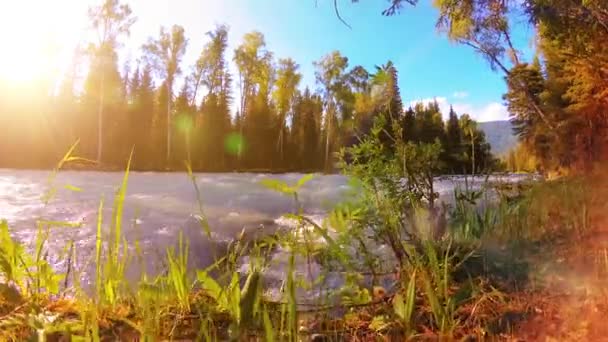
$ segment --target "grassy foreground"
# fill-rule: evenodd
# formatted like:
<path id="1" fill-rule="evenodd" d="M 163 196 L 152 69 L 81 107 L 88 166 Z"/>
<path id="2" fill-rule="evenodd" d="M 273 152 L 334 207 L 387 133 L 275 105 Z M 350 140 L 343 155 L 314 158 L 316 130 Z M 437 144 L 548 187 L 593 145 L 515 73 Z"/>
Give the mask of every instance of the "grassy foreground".
<path id="1" fill-rule="evenodd" d="M 287 233 L 253 242 L 237 239 L 228 254 L 205 271 L 188 268 L 188 243 L 180 235 L 178 248 L 166 251 L 166 271 L 159 275 L 142 274 L 138 283 L 124 282 L 125 268 L 141 259 L 141 253 L 131 254 L 124 236 L 121 219 L 129 175 L 128 170 L 112 204 L 114 214 L 111 222 L 103 222 L 101 212 L 108 203 L 100 202 L 96 248 L 92 262 L 95 268 L 93 291 L 84 291 L 80 284 L 81 274 L 71 266 L 78 250 L 69 243 L 62 256 L 67 266 L 64 271 L 53 270 L 48 263 L 45 242 L 54 229 L 70 229 L 70 223 L 39 222 L 35 246 L 31 252 L 11 238 L 10 229 L 4 221 L 0 226 L 0 341 L 158 341 L 162 340 L 341 341 L 461 340 L 510 339 L 525 335 L 529 339 L 540 339 L 539 335 L 530 337 L 529 332 L 542 333 L 548 323 L 563 326 L 556 316 L 563 312 L 551 296 L 572 289 L 564 282 L 558 254 L 562 254 L 563 265 L 584 245 L 600 219 L 593 216 L 603 205 L 597 179 L 568 179 L 519 185 L 491 185 L 498 197 L 491 206 L 478 207 L 486 192 L 461 189 L 456 192 L 445 231 L 442 235 L 431 234 L 424 210 L 416 211 L 411 224 L 418 232 L 409 236 L 395 235 L 386 202 L 379 200 L 373 218 L 389 218 L 375 223 L 360 206 L 346 204 L 335 209 L 322 225 L 315 224 L 296 211 L 288 216 L 306 228 L 300 236 Z M 270 264 L 270 255 L 277 245 L 290 252 L 280 301 L 266 296 L 263 272 Z M 608 276 L 608 249 L 593 248 L 587 273 L 600 280 Z M 327 273 L 315 279 L 294 270 L 297 258 L 315 260 L 323 265 Z M 270 181 L 265 186 L 291 196 L 298 207 L 297 190 L 311 177 L 305 177 L 296 186 Z M 300 305 L 296 292 L 317 288 L 327 293 L 326 300 Z M 341 288 L 326 289 L 325 277 L 330 272 L 342 274 L 346 280 Z M 395 262 L 387 269 L 382 268 L 390 262 L 374 252 L 379 243 L 390 246 Z M 245 253 L 250 254 L 251 266 L 247 274 L 238 273 L 238 260 Z M 589 324 L 583 330 L 567 329 L 567 333 L 589 334 Z M 211 228 L 203 223 L 201 229 L 208 233 Z M 561 340 L 582 337 L 563 335 Z"/>

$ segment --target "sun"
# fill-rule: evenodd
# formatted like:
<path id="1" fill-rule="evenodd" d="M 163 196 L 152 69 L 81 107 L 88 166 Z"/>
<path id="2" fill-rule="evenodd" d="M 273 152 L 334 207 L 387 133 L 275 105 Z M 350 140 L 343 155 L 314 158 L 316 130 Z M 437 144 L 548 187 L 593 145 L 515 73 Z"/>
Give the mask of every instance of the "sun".
<path id="1" fill-rule="evenodd" d="M 12 46 L 11 51 L 5 52 L 0 58 L 0 78 L 14 84 L 22 84 L 34 82 L 45 77 L 49 70 L 42 57 L 44 51 L 39 51 L 36 42 L 29 42 L 23 46 L 19 46 L 19 44 L 9 42 L 8 46 Z M 2 46 L 6 46 L 6 42 L 2 42 Z"/>
<path id="2" fill-rule="evenodd" d="M 0 80 L 15 85 L 28 85 L 53 77 L 61 67 L 66 55 L 69 56 L 69 50 L 73 48 L 75 39 L 83 19 L 86 19 L 86 6 L 82 6 L 82 0 L 79 5 L 77 0 L 60 0 L 56 1 L 40 0 L 0 1 L 0 45 L 2 49 L 0 56 Z"/>

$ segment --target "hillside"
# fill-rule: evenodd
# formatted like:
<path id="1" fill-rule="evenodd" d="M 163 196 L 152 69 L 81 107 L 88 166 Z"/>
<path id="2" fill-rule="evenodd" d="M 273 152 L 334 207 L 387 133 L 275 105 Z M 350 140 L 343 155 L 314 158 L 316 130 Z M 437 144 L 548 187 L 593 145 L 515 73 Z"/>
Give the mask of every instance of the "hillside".
<path id="1" fill-rule="evenodd" d="M 480 129 L 483 130 L 486 136 L 486 140 L 490 143 L 493 153 L 498 156 L 506 153 L 517 144 L 517 138 L 512 131 L 512 124 L 508 121 L 491 121 L 487 122 L 480 122 L 479 125 Z"/>

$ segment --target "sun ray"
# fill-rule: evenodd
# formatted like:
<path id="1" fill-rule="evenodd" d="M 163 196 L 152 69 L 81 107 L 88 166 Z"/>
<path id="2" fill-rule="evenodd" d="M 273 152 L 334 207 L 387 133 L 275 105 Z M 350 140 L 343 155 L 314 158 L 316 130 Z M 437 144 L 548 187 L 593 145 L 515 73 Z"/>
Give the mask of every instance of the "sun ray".
<path id="1" fill-rule="evenodd" d="M 57 72 L 62 68 L 61 62 L 73 47 L 78 39 L 83 33 L 84 22 L 86 18 L 86 5 L 74 0 L 49 1 L 41 0 L 24 0 L 0 3 L 0 45 L 2 49 L 0 56 L 0 79 L 13 85 L 24 86 L 46 81 L 57 76 Z"/>

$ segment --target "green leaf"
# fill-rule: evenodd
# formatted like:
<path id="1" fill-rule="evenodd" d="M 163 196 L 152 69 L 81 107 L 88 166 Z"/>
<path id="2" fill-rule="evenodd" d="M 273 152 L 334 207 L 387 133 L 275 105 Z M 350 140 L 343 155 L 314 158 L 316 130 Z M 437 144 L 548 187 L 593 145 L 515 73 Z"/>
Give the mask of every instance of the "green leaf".
<path id="1" fill-rule="evenodd" d="M 376 316 L 374 317 L 369 325 L 369 328 L 377 332 L 380 332 L 387 329 L 390 325 L 390 322 L 387 322 L 386 318 L 387 317 L 383 315 L 381 316 Z"/>
<path id="2" fill-rule="evenodd" d="M 221 286 L 212 278 L 206 272 L 202 271 L 197 271 L 197 279 L 200 283 L 202 287 L 207 293 L 210 296 L 220 304 L 222 304 L 221 298 L 223 291 Z M 224 305 L 222 309 L 227 310 L 226 306 Z"/>
<path id="3" fill-rule="evenodd" d="M 411 318 L 414 310 L 415 304 L 415 288 L 416 272 L 414 271 L 410 279 L 406 292 L 406 303 L 404 319 L 408 325 L 411 321 Z"/>
<path id="4" fill-rule="evenodd" d="M 259 273 L 256 269 L 250 273 L 244 286 L 241 292 L 240 308 L 242 324 L 248 327 L 253 321 L 255 313 L 255 309 L 258 303 L 259 298 L 259 294 L 261 290 L 261 278 Z"/>
<path id="5" fill-rule="evenodd" d="M 39 220 L 37 223 L 43 226 L 50 227 L 58 227 L 75 228 L 79 228 L 83 226 L 83 222 L 75 222 L 55 221 L 43 220 Z"/>
<path id="6" fill-rule="evenodd" d="M 287 213 L 282 215 L 284 218 L 297 221 L 301 221 L 302 220 L 302 216 L 297 214 Z"/>
<path id="7" fill-rule="evenodd" d="M 264 179 L 260 181 L 261 186 L 262 185 L 268 189 L 282 193 L 288 195 L 293 195 L 295 192 L 295 190 L 284 182 L 279 180 L 271 179 Z"/>
<path id="8" fill-rule="evenodd" d="M 70 162 L 79 161 L 95 164 L 97 163 L 97 161 L 81 157 L 70 156 L 70 157 L 64 159 L 64 162 Z"/>
<path id="9" fill-rule="evenodd" d="M 439 298 L 435 289 L 432 283 L 427 274 L 423 274 L 422 278 L 424 286 L 425 293 L 429 302 L 433 315 L 435 319 L 435 322 L 438 328 L 442 328 L 443 323 L 446 316 L 445 314 L 444 307 L 440 303 Z"/>
<path id="10" fill-rule="evenodd" d="M 406 307 L 403 296 L 399 293 L 394 296 L 393 301 L 393 309 L 395 313 L 401 320 L 405 321 L 406 317 Z"/>
<path id="11" fill-rule="evenodd" d="M 314 174 L 306 174 L 297 181 L 295 188 L 298 189 L 314 178 Z"/>
<path id="12" fill-rule="evenodd" d="M 76 192 L 81 192 L 83 191 L 82 188 L 81 188 L 68 184 L 67 183 L 64 187 L 68 190 Z"/>
<path id="13" fill-rule="evenodd" d="M 231 305 L 231 309 L 232 315 L 237 323 L 237 324 L 241 324 L 241 313 L 240 308 L 241 294 L 239 286 L 239 282 L 238 273 L 234 272 L 233 275 L 230 286 L 230 296 L 229 301 Z"/>
<path id="14" fill-rule="evenodd" d="M 274 342 L 274 329 L 271 322 L 269 315 L 269 314 L 266 308 L 265 307 L 262 314 L 263 316 L 263 320 L 265 335 L 265 341 L 270 342 Z"/>

